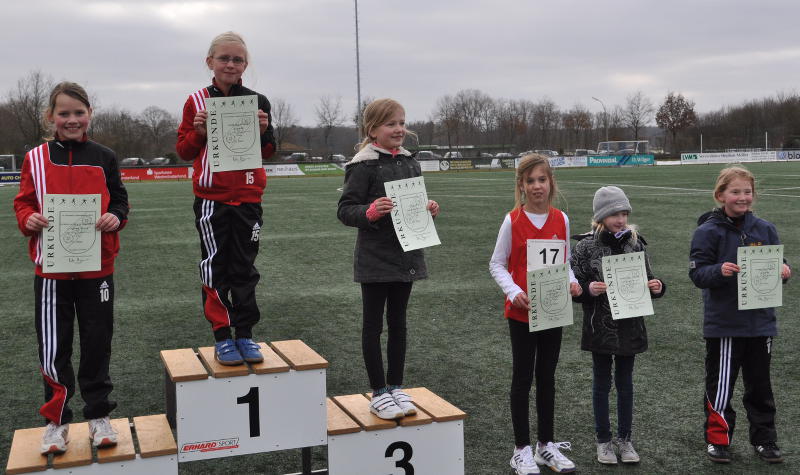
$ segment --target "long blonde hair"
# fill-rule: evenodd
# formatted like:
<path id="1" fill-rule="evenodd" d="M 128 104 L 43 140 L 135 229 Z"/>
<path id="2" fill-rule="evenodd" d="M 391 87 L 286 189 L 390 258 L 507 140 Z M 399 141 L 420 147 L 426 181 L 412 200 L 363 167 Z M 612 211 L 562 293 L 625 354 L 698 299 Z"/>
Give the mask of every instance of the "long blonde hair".
<path id="1" fill-rule="evenodd" d="M 550 182 L 550 190 L 548 196 L 548 207 L 551 206 L 558 191 L 557 184 L 551 167 L 548 158 L 540 154 L 533 153 L 524 156 L 520 159 L 519 164 L 516 170 L 515 189 L 515 209 L 525 204 L 525 196 L 522 190 L 523 183 L 526 177 L 531 170 L 538 166 L 542 166 Z"/>
<path id="2" fill-rule="evenodd" d="M 626 228 L 630 230 L 631 234 L 631 244 L 635 245 L 639 238 L 638 225 L 631 223 L 627 223 Z M 592 232 L 596 235 L 601 232 L 606 230 L 606 228 L 602 221 L 599 222 L 592 220 L 591 225 Z"/>
<path id="3" fill-rule="evenodd" d="M 396 112 L 402 112 L 405 116 L 405 111 L 402 105 L 398 102 L 389 98 L 381 98 L 373 101 L 364 109 L 360 131 L 363 140 L 356 146 L 356 150 L 359 151 L 376 140 L 371 134 L 373 130 L 387 122 Z M 412 131 L 406 129 L 406 134 L 416 138 L 416 134 Z"/>

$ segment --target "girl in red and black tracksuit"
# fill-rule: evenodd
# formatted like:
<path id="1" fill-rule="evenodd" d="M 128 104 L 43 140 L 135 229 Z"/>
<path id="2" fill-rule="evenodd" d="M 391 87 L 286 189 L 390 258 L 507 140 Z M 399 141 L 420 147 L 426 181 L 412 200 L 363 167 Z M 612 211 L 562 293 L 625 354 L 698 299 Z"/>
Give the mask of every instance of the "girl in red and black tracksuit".
<path id="1" fill-rule="evenodd" d="M 719 174 L 713 196 L 720 206 L 700 217 L 691 243 L 689 275 L 695 285 L 702 289 L 704 305 L 703 335 L 706 341 L 705 378 L 705 438 L 707 445 L 707 455 L 713 462 L 728 463 L 731 459 L 729 451 L 736 421 L 736 413 L 731 404 L 734 386 L 741 369 L 744 386 L 743 404 L 750 424 L 749 439 L 759 457 L 770 463 L 782 462 L 783 458 L 777 444 L 777 433 L 775 423 L 776 408 L 770 379 L 770 365 L 774 337 L 778 334 L 775 308 L 742 310 L 738 309 L 737 276 L 741 269 L 736 263 L 738 248 L 744 246 L 778 245 L 780 241 L 774 225 L 754 215 L 751 209 L 756 194 L 754 176 L 746 168 L 736 166 L 723 169 Z M 781 276 L 784 282 L 791 276 L 791 268 L 784 263 L 781 268 Z"/>
<path id="2" fill-rule="evenodd" d="M 505 314 L 509 326 L 512 354 L 512 381 L 510 393 L 511 415 L 516 447 L 510 462 L 517 474 L 539 473 L 536 464 L 546 465 L 556 472 L 572 472 L 576 466 L 558 450 L 568 447 L 568 443 L 554 443 L 555 372 L 559 357 L 562 334 L 560 327 L 530 333 L 528 321 L 529 299 L 526 292 L 528 264 L 527 249 L 528 240 L 550 240 L 552 244 L 543 249 L 546 264 L 569 262 L 569 222 L 565 213 L 551 206 L 552 201 L 557 192 L 556 182 L 547 158 L 536 153 L 522 157 L 517 168 L 515 193 L 517 206 L 504 218 L 490 263 L 492 276 L 506 295 Z M 535 377 L 536 384 L 537 435 L 539 440 L 535 448 L 531 446 L 529 423 L 529 394 Z M 570 269 L 570 293 L 574 296 L 580 295 L 581 289 Z"/>
<path id="3" fill-rule="evenodd" d="M 266 174 L 263 168 L 217 172 L 212 173 L 207 154 L 205 98 L 213 97 L 257 95 L 262 159 L 270 157 L 275 149 L 272 126 L 269 120 L 270 105 L 266 97 L 241 85 L 241 77 L 248 64 L 248 53 L 243 39 L 237 33 L 227 32 L 217 36 L 212 42 L 206 60 L 207 65 L 214 75 L 212 84 L 190 95 L 184 106 L 183 118 L 178 131 L 177 152 L 182 159 L 193 162 L 193 179 L 195 223 L 200 236 L 202 259 L 199 266 L 201 275 L 203 308 L 206 319 L 211 323 L 215 339 L 215 357 L 221 364 L 236 365 L 243 361 L 258 362 L 262 360 L 258 345 L 252 341 L 252 328 L 259 321 L 260 315 L 256 300 L 255 289 L 260 277 L 254 265 L 258 253 L 262 216 L 261 198 L 266 184 Z M 231 327 L 236 331 L 234 342 Z"/>
<path id="4" fill-rule="evenodd" d="M 13 203 L 19 227 L 23 234 L 30 237 L 29 254 L 36 265 L 34 286 L 36 326 L 41 370 L 45 383 L 45 403 L 39 411 L 48 421 L 42 445 L 42 453 L 56 453 L 66 451 L 67 424 L 74 418 L 68 403 L 74 392 L 74 374 L 71 362 L 74 318 L 78 321 L 81 353 L 78 381 L 85 404 L 82 415 L 90 421 L 91 435 L 96 446 L 116 444 L 116 435 L 108 424 L 108 415 L 117 405 L 108 399 L 113 387 L 109 374 L 109 366 L 113 325 L 114 262 L 119 250 L 118 231 L 125 225 L 129 208 L 126 189 L 122 183 L 115 152 L 87 139 L 86 131 L 90 125 L 91 109 L 87 94 L 80 85 L 65 82 L 57 85 L 51 94 L 47 118 L 55 127 L 55 139 L 38 146 L 26 154 L 21 175 L 20 190 Z M 42 231 L 49 223 L 43 215 L 43 202 L 46 194 L 99 194 L 101 198 L 101 215 L 95 227 L 101 231 L 101 269 L 96 271 L 69 273 L 46 273 L 42 266 L 43 254 Z"/>

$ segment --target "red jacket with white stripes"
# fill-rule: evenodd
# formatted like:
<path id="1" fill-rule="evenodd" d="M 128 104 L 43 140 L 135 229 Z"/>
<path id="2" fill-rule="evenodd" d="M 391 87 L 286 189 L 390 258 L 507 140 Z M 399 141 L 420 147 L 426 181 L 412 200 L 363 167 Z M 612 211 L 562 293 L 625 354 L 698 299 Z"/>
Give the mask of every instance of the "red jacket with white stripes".
<path id="1" fill-rule="evenodd" d="M 225 171 L 212 173 L 207 158 L 207 148 L 206 135 L 198 134 L 193 125 L 194 118 L 198 110 L 205 110 L 205 97 L 224 97 L 223 92 L 214 83 L 190 95 L 184 106 L 182 121 L 179 127 L 176 147 L 178 155 L 184 160 L 193 162 L 193 189 L 196 196 L 205 199 L 233 203 L 241 202 L 256 203 L 260 202 L 266 183 L 266 174 L 264 169 Z M 245 87 L 241 83 L 231 87 L 228 96 L 258 95 L 258 108 L 269 115 L 269 127 L 260 137 L 262 158 L 268 158 L 274 154 L 275 148 L 270 104 L 266 97 Z"/>
<path id="2" fill-rule="evenodd" d="M 29 236 L 29 255 L 36 265 L 36 274 L 46 278 L 63 280 L 98 278 L 113 274 L 114 262 L 119 250 L 118 231 L 126 225 L 129 208 L 127 192 L 122 182 L 115 153 L 107 147 L 88 140 L 81 142 L 53 140 L 37 147 L 26 153 L 21 174 L 20 189 L 14 200 L 14 208 L 19 228 L 25 236 Z M 101 215 L 107 212 L 114 214 L 121 222 L 117 231 L 101 233 L 101 267 L 100 271 L 70 273 L 42 273 L 42 253 L 41 232 L 33 232 L 24 227 L 28 219 L 33 213 L 42 213 L 45 194 L 101 194 Z"/>

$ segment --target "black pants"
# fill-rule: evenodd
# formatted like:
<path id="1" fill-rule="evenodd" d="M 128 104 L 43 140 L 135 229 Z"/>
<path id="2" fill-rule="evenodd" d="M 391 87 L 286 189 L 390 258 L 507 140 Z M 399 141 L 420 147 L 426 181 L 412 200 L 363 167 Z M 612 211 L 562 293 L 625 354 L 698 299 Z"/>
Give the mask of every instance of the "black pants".
<path id="1" fill-rule="evenodd" d="M 610 421 L 609 398 L 612 381 L 612 362 L 614 367 L 614 374 L 613 379 L 617 392 L 617 433 L 619 439 L 630 439 L 632 434 L 633 405 L 634 401 L 633 388 L 633 371 L 635 359 L 633 355 L 628 356 L 592 353 L 593 363 L 593 374 L 592 397 L 597 442 L 609 442 L 612 438 Z"/>
<path id="2" fill-rule="evenodd" d="M 394 282 L 390 283 L 362 283 L 363 324 L 362 331 L 362 350 L 370 385 L 374 391 L 383 388 L 387 385 L 402 385 L 403 381 L 406 346 L 406 310 L 412 287 L 412 282 Z M 380 339 L 383 327 L 384 307 L 386 311 L 386 317 L 388 329 L 387 348 L 388 367 L 385 374 L 384 371 Z"/>
<path id="3" fill-rule="evenodd" d="M 75 391 L 75 376 L 71 360 L 74 323 L 77 315 L 81 354 L 78 372 L 78 382 L 85 405 L 82 413 L 86 419 L 105 417 L 116 407 L 116 403 L 107 399 L 113 388 L 109 374 L 109 368 L 113 327 L 113 311 L 114 289 L 113 274 L 102 278 L 75 280 L 54 280 L 36 276 L 34 282 L 35 304 L 35 323 L 38 341 L 38 351 L 44 383 L 45 404 L 40 408 L 40 412 L 48 421 L 63 424 L 73 421 L 73 414 L 68 404 Z"/>
<path id="4" fill-rule="evenodd" d="M 759 445 L 770 441 L 777 442 L 777 434 L 775 426 L 775 415 L 776 411 L 770 377 L 771 352 L 773 341 L 773 337 L 738 337 L 734 338 L 706 338 L 705 382 L 706 388 L 704 407 L 706 417 L 705 422 L 705 438 L 707 443 L 727 446 L 731 443 L 736 421 L 736 413 L 730 404 L 736 380 L 741 368 L 744 386 L 743 404 L 750 424 L 749 436 L 751 445 Z"/>
<path id="5" fill-rule="evenodd" d="M 262 218 L 262 208 L 260 203 L 243 203 L 235 205 L 197 198 L 194 203 L 195 223 L 200 236 L 202 259 L 199 265 L 202 283 L 202 300 L 205 317 L 212 325 L 216 342 L 232 338 L 231 327 L 236 328 L 236 338 L 252 338 L 252 328 L 261 318 L 254 291 L 261 277 L 254 265 L 258 253 Z"/>
<path id="6" fill-rule="evenodd" d="M 537 436 L 539 441 L 545 443 L 554 440 L 555 372 L 559 357 L 562 335 L 561 327 L 530 333 L 528 324 L 507 318 L 510 332 L 513 364 L 510 398 L 511 415 L 516 447 L 531 445 L 529 423 L 529 406 L 530 392 L 535 376 L 536 388 Z"/>

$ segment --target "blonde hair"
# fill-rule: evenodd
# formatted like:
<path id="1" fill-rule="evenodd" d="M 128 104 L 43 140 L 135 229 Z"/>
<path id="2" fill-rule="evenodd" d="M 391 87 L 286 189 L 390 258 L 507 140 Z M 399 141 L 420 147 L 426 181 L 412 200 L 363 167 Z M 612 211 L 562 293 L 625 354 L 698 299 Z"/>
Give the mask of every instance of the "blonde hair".
<path id="1" fill-rule="evenodd" d="M 398 102 L 392 99 L 386 98 L 382 98 L 373 101 L 364 108 L 360 132 L 363 139 L 356 147 L 357 151 L 362 149 L 375 140 L 371 134 L 373 130 L 387 122 L 392 116 L 398 112 L 405 114 L 403 106 Z M 416 133 L 406 129 L 406 134 L 416 138 Z"/>
<path id="2" fill-rule="evenodd" d="M 213 57 L 214 51 L 220 45 L 226 43 L 240 43 L 245 50 L 245 61 L 249 64 L 249 53 L 243 37 L 238 33 L 231 31 L 222 33 L 213 38 L 208 51 L 207 57 Z"/>
<path id="3" fill-rule="evenodd" d="M 634 246 L 638 240 L 639 234 L 638 230 L 638 226 L 632 223 L 628 223 L 625 228 L 631 230 L 631 242 Z M 598 234 L 601 232 L 606 230 L 606 228 L 602 221 L 598 222 L 593 220 L 591 222 L 591 229 L 594 234 Z"/>
<path id="4" fill-rule="evenodd" d="M 752 188 L 753 197 L 755 200 L 756 193 L 755 177 L 749 170 L 742 166 L 738 165 L 724 168 L 721 170 L 717 178 L 713 194 L 714 199 L 719 203 L 718 195 L 725 191 L 733 180 L 737 179 L 741 179 L 749 181 Z"/>
<path id="5" fill-rule="evenodd" d="M 537 166 L 542 166 L 550 182 L 550 190 L 548 196 L 548 206 L 551 205 L 558 191 L 557 184 L 551 167 L 548 158 L 540 154 L 533 153 L 523 156 L 520 160 L 516 170 L 515 191 L 515 208 L 525 205 L 525 196 L 522 190 L 523 183 L 527 175 Z"/>

